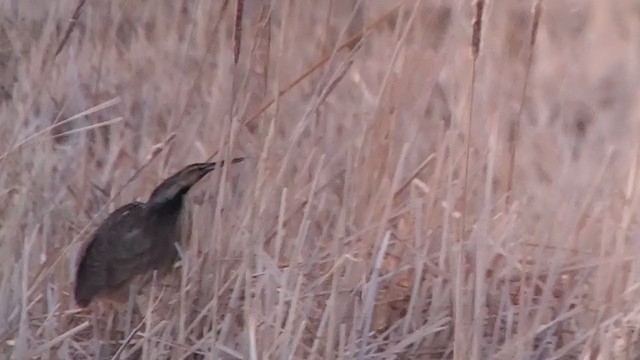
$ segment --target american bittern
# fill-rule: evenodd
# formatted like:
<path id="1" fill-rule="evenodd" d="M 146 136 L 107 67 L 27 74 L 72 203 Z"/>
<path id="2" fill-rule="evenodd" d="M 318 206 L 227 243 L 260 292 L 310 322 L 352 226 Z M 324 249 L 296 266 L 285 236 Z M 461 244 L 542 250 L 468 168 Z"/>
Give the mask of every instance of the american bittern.
<path id="1" fill-rule="evenodd" d="M 182 242 L 182 217 L 184 198 L 192 186 L 217 166 L 224 166 L 224 161 L 217 163 L 197 163 L 189 165 L 164 181 L 154 189 L 146 203 L 138 202 L 129 203 L 113 211 L 94 233 L 88 245 L 82 253 L 76 273 L 75 296 L 76 303 L 82 307 L 88 306 L 94 298 L 104 296 L 109 298 L 126 288 L 134 277 L 158 270 L 161 274 L 169 271 L 178 258 L 178 252 L 175 243 Z M 238 163 L 245 158 L 234 158 L 231 163 Z"/>

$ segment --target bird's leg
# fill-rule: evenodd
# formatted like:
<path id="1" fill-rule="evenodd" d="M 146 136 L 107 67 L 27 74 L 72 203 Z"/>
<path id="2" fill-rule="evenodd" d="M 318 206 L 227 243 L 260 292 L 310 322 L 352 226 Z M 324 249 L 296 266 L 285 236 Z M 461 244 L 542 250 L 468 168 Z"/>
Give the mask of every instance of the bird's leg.
<path id="1" fill-rule="evenodd" d="M 112 306 L 109 312 L 108 310 L 108 317 L 105 335 L 107 347 L 111 342 L 113 339 L 114 341 L 114 335 L 116 335 L 115 337 L 117 340 L 117 312 Z"/>
<path id="2" fill-rule="evenodd" d="M 103 353 L 111 354 L 112 340 L 116 340 L 118 338 L 117 319 L 117 312 L 112 304 L 108 303 L 103 304 L 99 304 L 101 318 L 97 314 L 96 311 L 92 312 L 92 319 L 94 323 L 94 339 L 96 342 L 96 358 L 100 358 Z M 104 322 L 100 321 L 102 317 Z"/>
<path id="3" fill-rule="evenodd" d="M 93 337 L 92 342 L 93 340 L 94 344 L 95 349 L 94 350 L 96 358 L 100 358 L 101 354 L 101 340 L 100 342 L 101 335 L 98 318 L 96 312 L 92 310 L 91 315 L 91 319 L 93 326 Z"/>
<path id="4" fill-rule="evenodd" d="M 135 303 L 135 299 L 138 291 L 137 283 L 135 281 L 128 285 L 129 286 L 126 315 L 125 334 L 129 334 L 130 333 L 133 320 L 134 316 L 133 315 Z"/>

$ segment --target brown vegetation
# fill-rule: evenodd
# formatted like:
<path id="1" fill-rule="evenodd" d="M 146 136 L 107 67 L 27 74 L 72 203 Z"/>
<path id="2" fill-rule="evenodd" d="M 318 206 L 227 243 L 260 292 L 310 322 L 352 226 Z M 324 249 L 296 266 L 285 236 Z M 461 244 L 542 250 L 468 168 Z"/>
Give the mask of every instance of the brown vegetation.
<path id="1" fill-rule="evenodd" d="M 640 173 L 639 8 L 633 0 L 482 1 L 388 0 L 314 2 L 245 0 L 242 7 L 235 1 L 88 1 L 77 10 L 79 1 L 8 0 L 0 3 L 0 353 L 22 358 L 156 358 L 435 359 L 610 359 L 638 357 L 638 209 Z M 73 299 L 73 278 L 80 246 L 112 209 L 147 196 L 158 182 L 186 164 L 240 154 L 249 158 L 240 168 L 225 167 L 202 180 L 190 195 L 191 235 L 172 277 L 148 284 L 135 299 L 143 314 L 99 302 L 89 311 L 77 309 Z"/>

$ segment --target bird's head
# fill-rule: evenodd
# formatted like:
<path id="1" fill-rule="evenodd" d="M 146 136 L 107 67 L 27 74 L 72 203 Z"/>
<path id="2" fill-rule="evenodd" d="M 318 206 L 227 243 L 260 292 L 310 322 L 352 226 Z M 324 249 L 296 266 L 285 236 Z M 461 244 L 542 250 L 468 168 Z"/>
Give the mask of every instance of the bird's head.
<path id="1" fill-rule="evenodd" d="M 219 162 L 203 163 L 198 163 L 190 164 L 167 179 L 154 189 L 148 200 L 147 204 L 152 207 L 159 206 L 172 203 L 176 201 L 181 201 L 190 189 L 194 185 L 207 174 L 219 166 L 224 166 L 224 161 Z M 245 158 L 236 158 L 231 161 L 231 164 L 241 162 Z"/>

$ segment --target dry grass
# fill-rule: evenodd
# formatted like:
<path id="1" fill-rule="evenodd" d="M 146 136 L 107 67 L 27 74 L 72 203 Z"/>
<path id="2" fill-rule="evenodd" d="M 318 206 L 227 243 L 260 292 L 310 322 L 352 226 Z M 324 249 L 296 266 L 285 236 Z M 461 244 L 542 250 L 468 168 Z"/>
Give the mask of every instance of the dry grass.
<path id="1" fill-rule="evenodd" d="M 299 359 L 441 359 L 632 359 L 640 355 L 638 290 L 640 282 L 638 216 L 640 173 L 639 8 L 633 0 L 597 1 L 558 0 L 542 2 L 537 36 L 531 39 L 534 1 L 486 1 L 478 47 L 471 49 L 475 6 L 469 1 L 359 1 L 324 1 L 311 6 L 293 1 L 244 1 L 241 33 L 236 25 L 237 1 L 87 1 L 59 54 L 55 57 L 78 1 L 7 0 L 0 3 L 0 352 L 16 358 L 120 358 Z M 192 239 L 182 249 L 185 258 L 172 277 L 155 282 L 136 298 L 144 314 L 99 303 L 87 311 L 78 311 L 71 297 L 77 250 L 112 208 L 145 196 L 165 176 L 186 164 L 213 157 L 248 156 L 238 167 L 226 167 L 196 186 L 189 203 L 193 217 Z"/>

